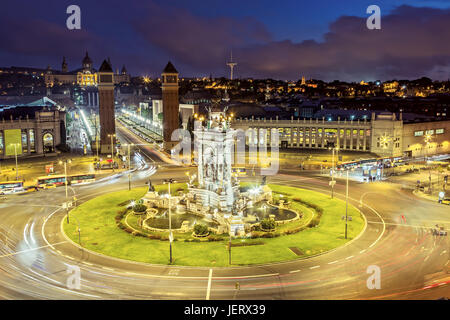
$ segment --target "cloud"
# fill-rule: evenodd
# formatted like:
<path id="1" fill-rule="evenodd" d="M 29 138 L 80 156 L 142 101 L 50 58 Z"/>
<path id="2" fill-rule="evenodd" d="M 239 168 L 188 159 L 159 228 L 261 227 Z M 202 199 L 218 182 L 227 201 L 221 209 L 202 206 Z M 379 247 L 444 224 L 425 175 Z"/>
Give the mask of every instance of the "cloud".
<path id="1" fill-rule="evenodd" d="M 148 43 L 164 50 L 171 60 L 170 56 L 176 60 L 194 67 L 206 68 L 215 67 L 219 64 L 222 66 L 229 55 L 232 48 L 241 47 L 247 45 L 271 41 L 271 36 L 263 24 L 252 18 L 239 18 L 222 17 L 210 18 L 195 16 L 185 9 L 162 6 L 151 2 L 148 6 L 147 18 L 132 23 L 134 27 Z"/>
<path id="2" fill-rule="evenodd" d="M 289 40 L 273 41 L 267 28 L 261 23 L 253 19 L 236 19 L 221 17 L 213 19 L 195 16 L 185 10 L 162 7 L 152 4 L 151 13 L 147 20 L 134 25 L 146 40 L 164 51 L 173 59 L 197 68 L 198 72 L 208 72 L 211 68 L 225 72 L 224 61 L 231 47 L 238 62 L 237 73 L 242 76 L 298 79 L 301 75 L 328 80 L 340 79 L 347 80 L 367 80 L 401 78 L 415 78 L 425 75 L 431 75 L 447 79 L 445 72 L 450 64 L 450 17 L 450 9 L 421 8 L 404 5 L 396 8 L 388 15 L 382 15 L 381 30 L 370 30 L 366 28 L 366 17 L 343 16 L 330 24 L 329 31 L 321 42 L 309 40 L 296 43 Z"/>
<path id="3" fill-rule="evenodd" d="M 81 59 L 80 56 L 84 54 L 85 49 L 97 47 L 101 40 L 97 37 L 84 30 L 69 30 L 63 25 L 36 19 L 20 19 L 4 18 L 0 20 L 0 36 L 3 45 L 0 50 L 4 53 L 28 57 L 31 59 L 44 56 L 58 58 L 58 62 L 63 55 L 70 57 Z"/>
<path id="4" fill-rule="evenodd" d="M 450 43 L 446 39 L 450 39 L 450 9 L 419 8 L 407 6 L 402 6 L 397 8 L 388 15 L 382 16 L 381 25 L 382 30 L 370 30 L 366 28 L 366 18 L 347 16 L 343 16 L 330 25 L 330 30 L 325 36 L 323 42 L 307 41 L 299 43 L 293 43 L 289 41 L 273 42 L 260 46 L 250 46 L 239 51 L 241 66 L 246 65 L 248 74 L 253 73 L 262 76 L 297 78 L 302 75 L 330 80 L 337 79 L 357 80 L 362 79 L 367 80 L 401 78 L 415 78 L 432 73 L 436 75 L 440 74 L 442 79 L 447 79 L 449 75 L 433 71 L 443 70 L 450 65 Z"/>

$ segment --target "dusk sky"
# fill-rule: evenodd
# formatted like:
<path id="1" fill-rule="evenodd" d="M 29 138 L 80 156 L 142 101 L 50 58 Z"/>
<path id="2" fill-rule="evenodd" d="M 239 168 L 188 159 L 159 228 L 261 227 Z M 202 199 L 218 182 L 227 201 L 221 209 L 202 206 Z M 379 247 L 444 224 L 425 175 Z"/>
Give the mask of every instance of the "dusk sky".
<path id="1" fill-rule="evenodd" d="M 132 76 L 141 75 L 158 76 L 168 60 L 172 61 L 182 77 L 199 76 L 229 76 L 229 71 L 225 64 L 231 49 L 238 64 L 234 74 L 238 77 L 267 77 L 297 80 L 302 76 L 329 81 L 336 79 L 349 81 L 403 79 L 414 79 L 425 75 L 437 80 L 450 79 L 450 0 L 435 1 L 423 0 L 408 1 L 394 0 L 347 0 L 343 1 L 327 0 L 304 1 L 300 0 L 229 0 L 225 1 L 175 0 L 119 1 L 3 0 L 1 5 L 0 34 L 0 66 L 22 66 L 61 69 L 62 56 L 66 56 L 70 71 L 79 68 L 86 49 L 94 62 L 94 67 L 98 68 L 104 58 L 110 57 L 114 70 L 125 64 Z M 81 7 L 81 30 L 67 30 L 66 25 L 66 7 L 75 3 Z M 381 7 L 381 30 L 366 29 L 367 7 L 373 3 Z"/>

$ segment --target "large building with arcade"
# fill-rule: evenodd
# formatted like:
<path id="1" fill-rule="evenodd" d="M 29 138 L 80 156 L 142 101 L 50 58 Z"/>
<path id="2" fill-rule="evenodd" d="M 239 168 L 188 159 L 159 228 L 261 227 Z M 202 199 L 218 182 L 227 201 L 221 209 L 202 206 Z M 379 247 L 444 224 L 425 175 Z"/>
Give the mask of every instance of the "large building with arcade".
<path id="1" fill-rule="evenodd" d="M 386 157 L 408 156 L 417 157 L 446 153 L 450 153 L 450 121 L 436 121 L 399 113 L 375 112 L 365 116 L 361 119 L 355 119 L 350 115 L 350 111 L 345 110 L 342 114 L 334 119 L 325 117 L 304 119 L 291 117 L 290 119 L 256 117 L 236 118 L 231 126 L 236 129 L 243 129 L 246 133 L 246 144 L 255 146 L 259 144 L 271 145 L 271 134 L 278 131 L 279 147 L 290 149 L 300 148 L 305 149 L 323 149 L 338 148 L 343 151 L 350 151 L 369 152 Z"/>

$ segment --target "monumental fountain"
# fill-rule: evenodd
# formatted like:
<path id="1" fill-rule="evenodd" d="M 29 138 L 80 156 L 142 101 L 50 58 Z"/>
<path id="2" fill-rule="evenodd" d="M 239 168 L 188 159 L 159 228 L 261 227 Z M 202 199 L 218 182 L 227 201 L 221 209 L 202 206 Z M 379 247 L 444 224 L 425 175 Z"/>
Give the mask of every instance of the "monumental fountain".
<path id="1" fill-rule="evenodd" d="M 172 215 L 182 215 L 189 218 L 181 224 L 179 231 L 184 232 L 190 231 L 195 223 L 201 222 L 209 225 L 211 230 L 219 234 L 229 232 L 233 236 L 242 236 L 249 232 L 252 225 L 267 217 L 276 217 L 280 210 L 268 204 L 272 201 L 272 190 L 263 182 L 257 187 L 251 188 L 244 192 L 240 192 L 240 183 L 238 177 L 232 175 L 232 168 L 235 152 L 236 131 L 230 127 L 230 117 L 226 114 L 227 108 L 216 107 L 216 111 L 209 107 L 208 118 L 205 126 L 197 122 L 194 132 L 198 167 L 197 174 L 191 176 L 187 185 L 187 192 L 180 192 L 176 195 L 158 194 L 150 184 L 148 193 L 143 197 L 143 203 L 148 206 L 147 220 L 143 223 L 149 230 L 152 220 L 167 216 L 167 210 L 170 201 Z M 295 216 L 294 212 L 285 209 L 289 217 Z"/>

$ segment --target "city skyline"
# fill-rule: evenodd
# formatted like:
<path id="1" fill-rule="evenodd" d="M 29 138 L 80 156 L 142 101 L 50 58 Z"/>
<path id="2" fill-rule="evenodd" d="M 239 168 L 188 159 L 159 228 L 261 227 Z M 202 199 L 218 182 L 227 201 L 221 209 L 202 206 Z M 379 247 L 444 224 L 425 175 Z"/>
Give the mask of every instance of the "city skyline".
<path id="1" fill-rule="evenodd" d="M 414 1 L 407 5 L 405 1 L 379 1 L 381 12 L 381 30 L 370 30 L 366 28 L 366 10 L 370 3 L 350 1 L 338 7 L 330 1 L 320 1 L 316 4 L 287 1 L 277 6 L 266 1 L 241 4 L 233 1 L 226 4 L 217 1 L 207 5 L 203 2 L 196 2 L 191 5 L 178 1 L 152 1 L 145 4 L 134 2 L 132 6 L 114 2 L 87 3 L 83 1 L 77 2 L 81 10 L 81 30 L 68 30 L 66 26 L 66 8 L 72 3 L 64 2 L 41 1 L 37 4 L 26 4 L 36 10 L 19 10 L 19 3 L 6 2 L 3 6 L 8 15 L 3 21 L 0 30 L 5 43 L 0 50 L 0 57 L 3 67 L 18 66 L 59 69 L 62 57 L 66 57 L 70 69 L 78 66 L 81 54 L 88 50 L 97 68 L 106 55 L 110 57 L 114 68 L 120 68 L 124 63 L 132 76 L 158 76 L 161 66 L 171 60 L 178 66 L 181 76 L 188 77 L 215 76 L 228 76 L 229 70 L 226 64 L 231 50 L 238 65 L 234 73 L 237 78 L 266 78 L 297 80 L 302 76 L 327 81 L 364 81 L 400 79 L 415 79 L 426 76 L 436 80 L 448 80 L 450 71 L 450 47 L 441 40 L 449 29 L 450 5 L 449 1 Z M 273 15 L 269 20 L 268 12 Z"/>

